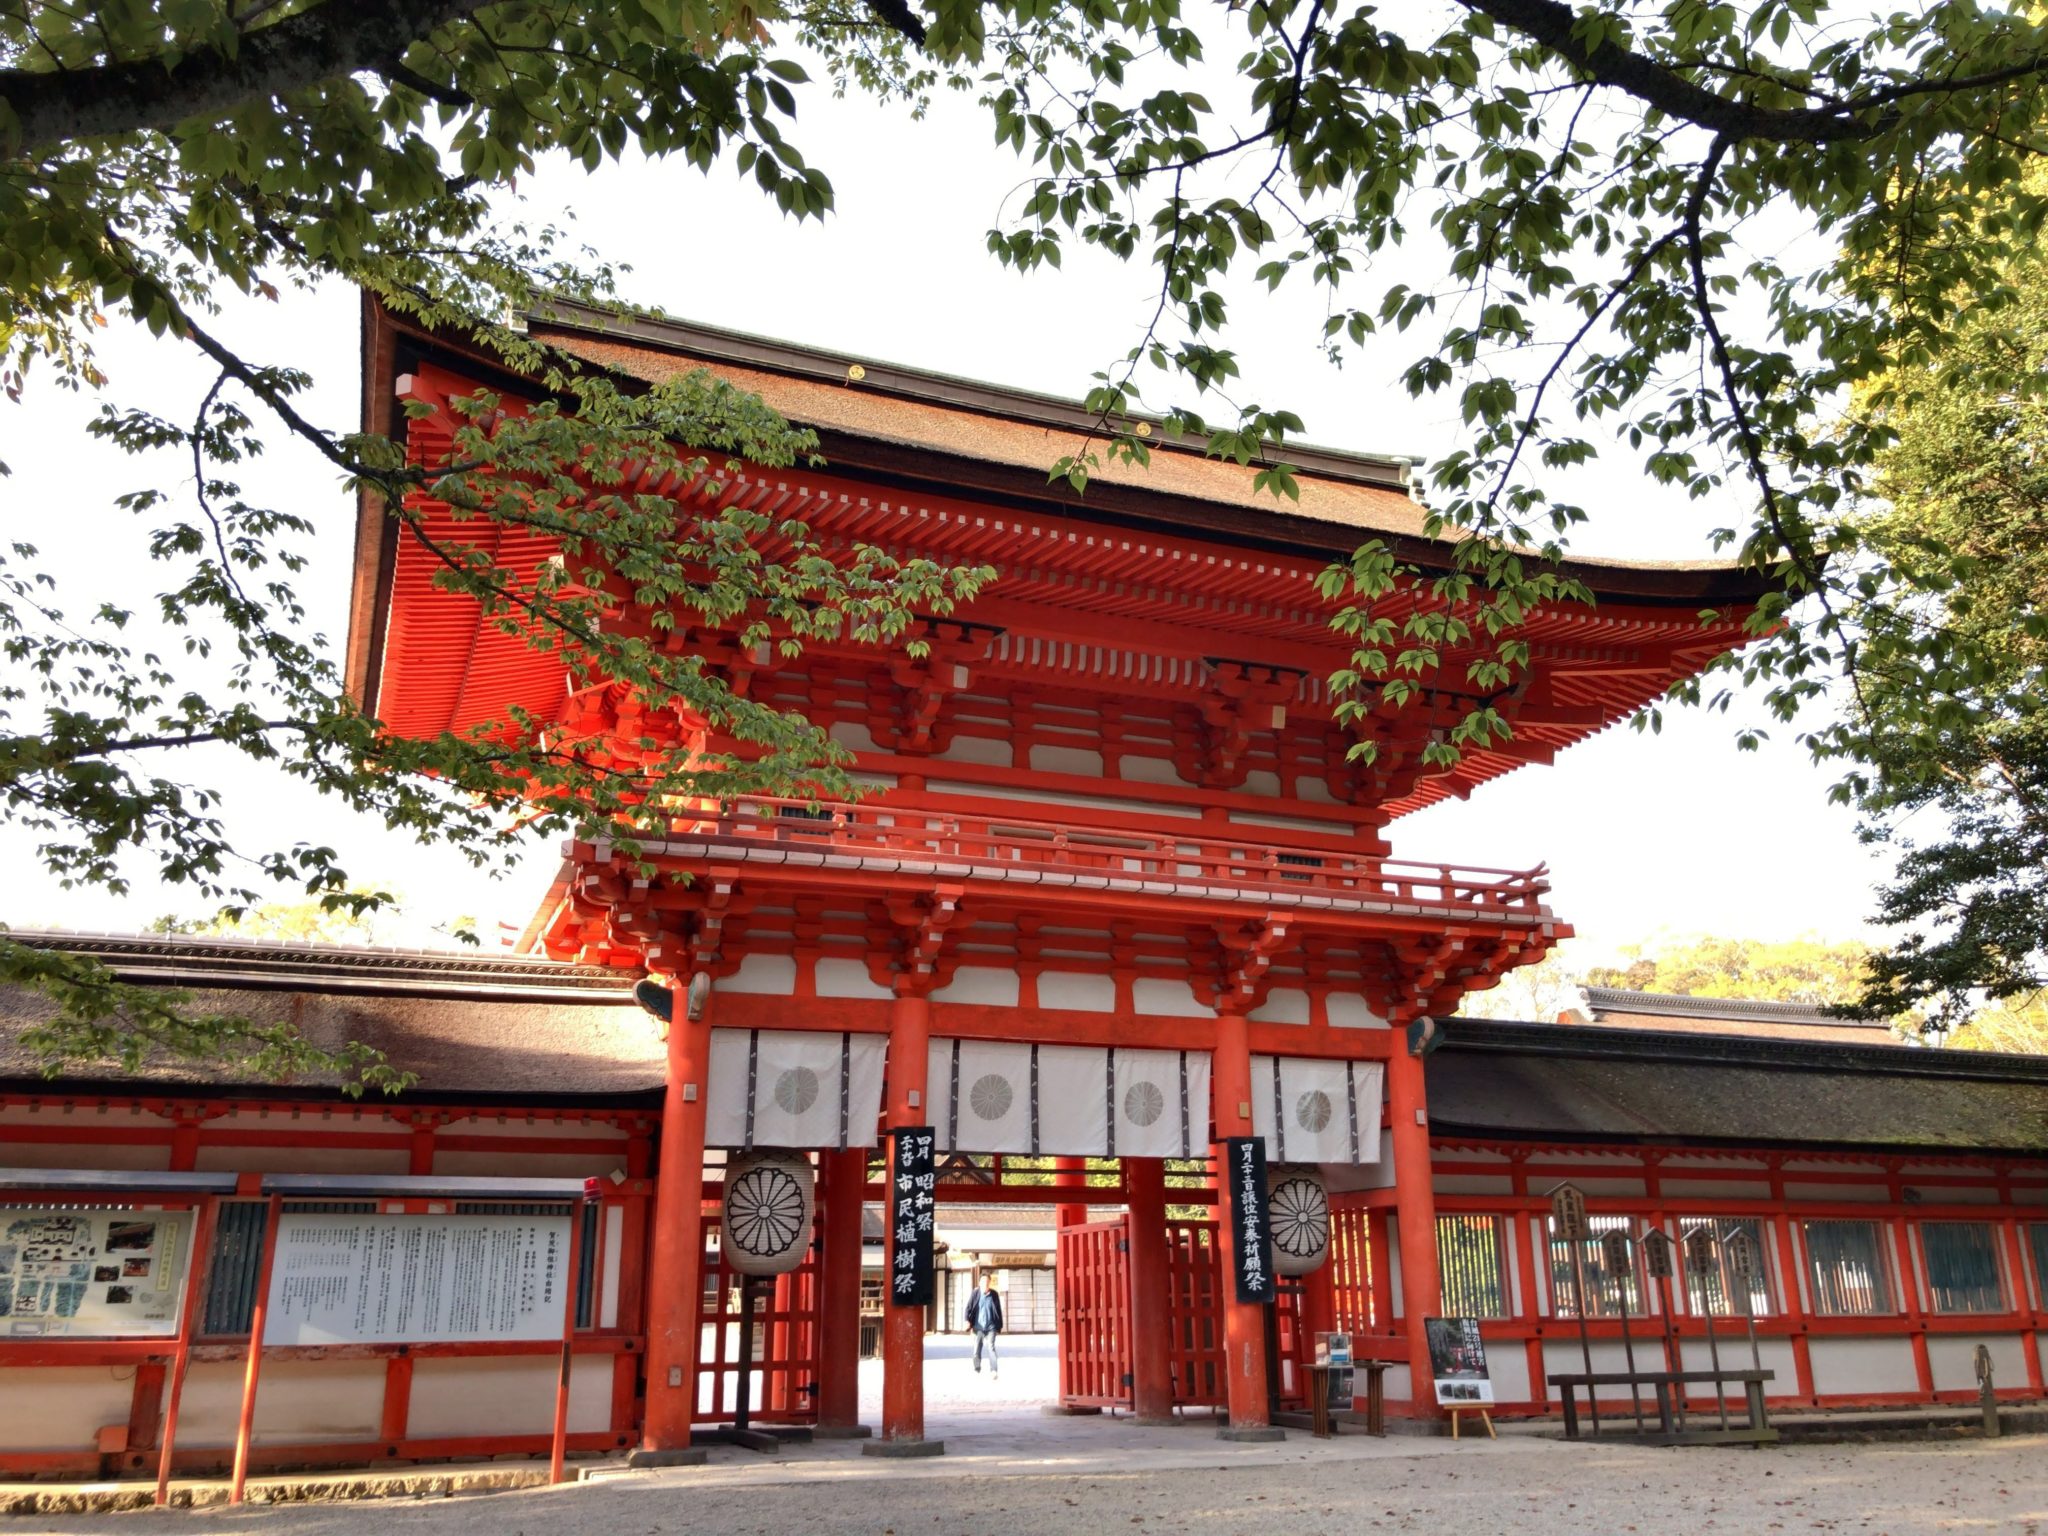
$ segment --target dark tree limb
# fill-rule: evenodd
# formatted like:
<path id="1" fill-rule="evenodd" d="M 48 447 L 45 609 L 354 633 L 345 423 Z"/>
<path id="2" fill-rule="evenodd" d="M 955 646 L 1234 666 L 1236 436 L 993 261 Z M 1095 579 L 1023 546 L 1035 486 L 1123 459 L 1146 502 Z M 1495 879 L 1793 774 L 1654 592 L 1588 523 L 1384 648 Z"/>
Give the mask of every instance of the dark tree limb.
<path id="1" fill-rule="evenodd" d="M 1816 144 L 1868 140 L 1890 127 L 1897 103 L 1912 96 L 1993 88 L 2048 73 L 2048 57 L 2038 55 L 1981 74 L 1934 76 L 1880 87 L 1862 95 L 1813 108 L 1769 108 L 1716 93 L 1657 61 L 1608 41 L 1589 49 L 1574 31 L 1576 12 L 1558 0 L 1460 0 L 1461 4 L 1543 45 L 1596 81 L 1618 89 L 1673 118 L 1692 123 L 1732 142 L 1757 141 Z"/>
<path id="2" fill-rule="evenodd" d="M 905 0 L 867 0 L 868 8 L 890 28 L 922 47 L 927 42 L 927 29 L 924 21 Z"/>
<path id="3" fill-rule="evenodd" d="M 196 49 L 168 68 L 161 59 L 132 60 L 67 71 L 0 70 L 0 100 L 16 120 L 11 131 L 0 127 L 0 136 L 20 152 L 42 152 L 71 141 L 149 129 L 166 130 L 193 118 L 221 116 L 252 100 L 307 87 L 396 59 L 415 41 L 482 8 L 489 0 L 331 0 L 244 34 L 232 56 L 215 46 Z"/>

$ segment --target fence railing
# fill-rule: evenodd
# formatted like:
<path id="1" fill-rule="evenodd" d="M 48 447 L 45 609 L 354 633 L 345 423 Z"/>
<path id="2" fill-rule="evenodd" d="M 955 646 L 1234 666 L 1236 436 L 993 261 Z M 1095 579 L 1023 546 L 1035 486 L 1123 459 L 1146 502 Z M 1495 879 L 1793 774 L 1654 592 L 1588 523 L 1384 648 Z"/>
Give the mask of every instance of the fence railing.
<path id="1" fill-rule="evenodd" d="M 960 815 L 881 804 L 852 805 L 751 797 L 712 811 L 680 815 L 670 824 L 670 838 L 714 838 L 779 846 L 789 863 L 823 863 L 827 853 L 895 854 L 985 867 L 1008 866 L 1136 880 L 1165 887 L 1258 887 L 1530 920 L 1542 917 L 1549 886 L 1547 867 L 1515 871 L 1396 860 L 1308 846 L 1269 843 L 1206 829 L 1170 834 L 1079 826 L 1020 817 Z"/>

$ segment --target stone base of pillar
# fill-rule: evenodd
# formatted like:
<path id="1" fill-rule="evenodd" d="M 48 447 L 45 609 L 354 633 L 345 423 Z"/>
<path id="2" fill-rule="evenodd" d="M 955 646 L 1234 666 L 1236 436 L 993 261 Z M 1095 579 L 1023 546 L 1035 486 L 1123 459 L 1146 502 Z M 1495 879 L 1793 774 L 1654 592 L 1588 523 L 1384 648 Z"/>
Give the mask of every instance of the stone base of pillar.
<path id="1" fill-rule="evenodd" d="M 1188 1422 L 1178 1415 L 1167 1415 L 1165 1416 L 1133 1416 L 1127 1421 L 1139 1427 L 1176 1427 Z"/>
<path id="2" fill-rule="evenodd" d="M 840 1426 L 813 1426 L 811 1433 L 814 1440 L 868 1439 L 874 1432 L 870 1426 L 859 1424 Z"/>
<path id="3" fill-rule="evenodd" d="M 919 1439 L 870 1439 L 860 1447 L 863 1456 L 900 1458 L 933 1457 L 944 1454 L 946 1444 L 941 1440 Z"/>
<path id="4" fill-rule="evenodd" d="M 640 1469 L 704 1465 L 707 1459 L 707 1451 L 699 1446 L 673 1449 L 637 1449 L 627 1454 L 626 1463 L 629 1468 Z"/>
<path id="5" fill-rule="evenodd" d="M 1275 1425 L 1249 1426 L 1235 1426 L 1225 1425 L 1218 1428 L 1217 1437 L 1223 1441 L 1266 1443 L 1286 1440 L 1286 1432 L 1283 1427 Z"/>

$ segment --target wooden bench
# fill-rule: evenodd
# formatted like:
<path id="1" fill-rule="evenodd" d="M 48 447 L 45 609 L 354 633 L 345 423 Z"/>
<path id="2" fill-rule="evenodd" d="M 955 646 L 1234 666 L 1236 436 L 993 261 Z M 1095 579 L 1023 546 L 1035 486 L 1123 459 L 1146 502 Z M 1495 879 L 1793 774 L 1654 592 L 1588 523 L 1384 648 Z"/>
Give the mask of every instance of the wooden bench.
<path id="1" fill-rule="evenodd" d="M 1677 1444 L 1747 1443 L 1756 1444 L 1776 1443 L 1779 1433 L 1769 1425 L 1765 1408 L 1764 1383 L 1775 1378 L 1773 1371 L 1758 1369 L 1726 1369 L 1718 1370 L 1555 1373 L 1546 1377 L 1551 1386 L 1560 1388 L 1566 1439 L 1579 1438 L 1576 1390 L 1584 1387 L 1597 1434 L 1599 1415 L 1595 1394 L 1601 1385 L 1653 1389 L 1657 1409 L 1658 1429 L 1645 1433 L 1660 1443 Z M 1712 1383 L 1718 1395 L 1727 1382 L 1741 1382 L 1746 1390 L 1747 1424 L 1702 1428 L 1680 1427 L 1674 1422 L 1672 1389 L 1694 1383 Z"/>

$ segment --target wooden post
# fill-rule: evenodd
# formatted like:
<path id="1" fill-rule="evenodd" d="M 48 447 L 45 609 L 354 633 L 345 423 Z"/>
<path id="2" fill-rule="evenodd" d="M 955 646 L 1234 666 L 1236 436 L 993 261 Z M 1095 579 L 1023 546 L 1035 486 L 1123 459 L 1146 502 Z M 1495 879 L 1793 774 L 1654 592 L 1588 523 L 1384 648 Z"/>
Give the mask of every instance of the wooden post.
<path id="1" fill-rule="evenodd" d="M 263 1255 L 260 1263 L 251 1321 L 244 1387 L 239 1416 L 230 1497 L 230 1504 L 241 1504 L 244 1499 L 264 1336 L 267 1320 L 268 1299 L 275 1262 L 283 1196 L 274 1194 L 270 1198 L 265 1220 Z"/>
<path id="2" fill-rule="evenodd" d="M 213 1237 L 217 1228 L 219 1197 L 209 1197 L 197 1212 L 180 1323 L 164 1404 L 155 1503 L 159 1507 L 167 1506 L 180 1401 L 189 1365 L 191 1348 L 204 1302 L 210 1268 Z"/>
<path id="3" fill-rule="evenodd" d="M 1128 1209 L 1128 1272 L 1130 1295 L 1126 1315 L 1132 1331 L 1132 1412 L 1139 1425 L 1173 1423 L 1173 1389 L 1168 1314 L 1170 1282 L 1166 1222 L 1165 1164 L 1163 1159 L 1126 1157 L 1121 1162 Z"/>
<path id="4" fill-rule="evenodd" d="M 897 1305 L 892 1299 L 885 1304 L 883 1329 L 884 1391 L 882 1441 L 897 1448 L 925 1443 L 923 1374 L 926 1307 Z M 898 977 L 898 991 L 891 1005 L 886 1120 L 891 1130 L 928 1123 L 927 1091 L 930 1013 L 923 977 Z M 887 1209 L 889 1229 L 895 1228 L 900 1193 L 891 1179 Z"/>
<path id="5" fill-rule="evenodd" d="M 582 1260 L 582 1238 L 587 1200 L 579 1198 L 571 1208 L 571 1227 L 567 1263 L 563 1329 L 552 1431 L 549 1483 L 558 1484 L 564 1481 L 567 1424 L 578 1297 Z"/>
<path id="6" fill-rule="evenodd" d="M 859 1386 L 858 1382 L 863 1209 L 869 1152 L 863 1147 L 821 1153 L 822 1193 L 822 1252 L 820 1258 L 820 1317 L 818 1347 L 818 1426 L 820 1430 L 846 1434 L 859 1427 Z"/>
<path id="7" fill-rule="evenodd" d="M 1404 1048 L 1397 1036 L 1393 1053 L 1387 1063 L 1388 1111 L 1395 1189 L 1404 1330 L 1407 1338 L 1410 1373 L 1411 1413 L 1418 1417 L 1439 1417 L 1436 1403 L 1425 1321 L 1441 1305 L 1431 1149 L 1427 1120 L 1423 1062 Z"/>
<path id="8" fill-rule="evenodd" d="M 1235 1437 L 1280 1437 L 1282 1432 L 1272 1429 L 1268 1394 L 1265 1307 L 1238 1301 L 1231 1257 L 1227 1138 L 1252 1136 L 1250 1051 L 1248 1025 L 1242 1011 L 1223 1011 L 1217 1019 L 1212 1068 L 1212 1103 L 1216 1142 L 1213 1148 L 1219 1222 L 1219 1294 L 1224 1336 L 1224 1383 L 1228 1425 L 1221 1433 Z M 1226 999 L 1226 1008 L 1243 1008 L 1241 1001 Z"/>
<path id="9" fill-rule="evenodd" d="M 685 1459 L 691 1448 L 691 1424 L 696 1395 L 696 1368 L 701 1329 L 702 1288 L 704 1147 L 710 1042 L 709 994 L 694 1021 L 687 1016 L 688 975 L 678 975 L 671 981 L 672 1015 L 668 1026 L 666 1080 L 647 1291 L 647 1371 L 641 1454 L 646 1461 Z"/>

